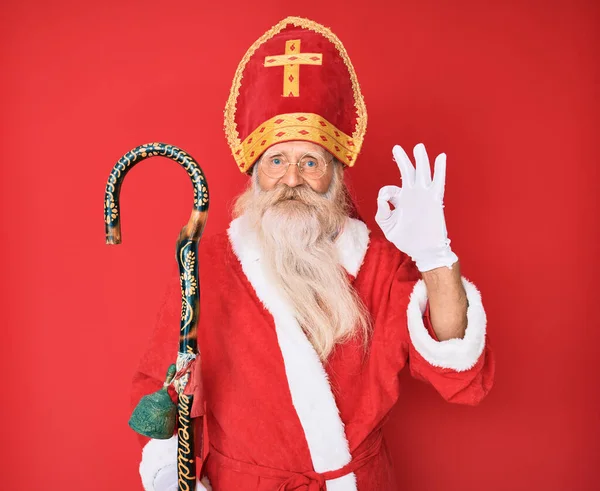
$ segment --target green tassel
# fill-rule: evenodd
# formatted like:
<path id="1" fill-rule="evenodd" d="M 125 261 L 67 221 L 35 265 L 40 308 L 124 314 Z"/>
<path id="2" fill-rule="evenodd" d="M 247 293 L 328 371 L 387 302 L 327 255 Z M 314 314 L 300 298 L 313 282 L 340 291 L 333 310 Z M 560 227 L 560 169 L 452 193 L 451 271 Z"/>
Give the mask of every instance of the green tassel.
<path id="1" fill-rule="evenodd" d="M 176 423 L 176 407 L 168 393 L 167 388 L 176 374 L 176 367 L 173 363 L 168 369 L 165 383 L 162 389 L 152 394 L 144 396 L 140 401 L 133 412 L 129 421 L 129 426 L 138 433 L 144 436 L 155 439 L 168 439 L 173 435 Z"/>

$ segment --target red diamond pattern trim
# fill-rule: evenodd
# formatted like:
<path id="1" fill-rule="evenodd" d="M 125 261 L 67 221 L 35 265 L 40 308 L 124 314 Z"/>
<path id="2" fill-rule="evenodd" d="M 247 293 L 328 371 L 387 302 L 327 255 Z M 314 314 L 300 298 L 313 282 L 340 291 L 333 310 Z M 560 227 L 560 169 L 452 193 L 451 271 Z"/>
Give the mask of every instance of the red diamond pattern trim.
<path id="1" fill-rule="evenodd" d="M 317 139 L 340 159 L 344 161 L 348 166 L 353 166 L 355 159 L 355 150 L 357 143 L 324 119 L 315 118 L 311 115 L 296 114 L 293 122 L 286 114 L 266 123 L 260 127 L 243 143 L 243 147 L 235 150 L 234 155 L 240 169 L 245 170 L 256 157 L 262 153 L 267 144 L 273 144 L 284 139 L 294 139 L 294 135 L 299 135 L 304 139 L 309 138 L 313 140 Z M 318 122 L 322 130 L 315 130 L 304 126 L 307 121 Z M 273 126 L 282 125 L 285 125 L 278 133 L 270 133 Z M 264 136 L 265 132 L 269 132 L 273 137 Z M 338 143 L 342 141 L 346 136 L 344 146 Z M 293 76 L 289 76 L 290 81 L 295 81 Z M 288 125 L 292 126 L 293 130 L 289 131 Z M 250 147 L 254 147 L 253 151 Z"/>

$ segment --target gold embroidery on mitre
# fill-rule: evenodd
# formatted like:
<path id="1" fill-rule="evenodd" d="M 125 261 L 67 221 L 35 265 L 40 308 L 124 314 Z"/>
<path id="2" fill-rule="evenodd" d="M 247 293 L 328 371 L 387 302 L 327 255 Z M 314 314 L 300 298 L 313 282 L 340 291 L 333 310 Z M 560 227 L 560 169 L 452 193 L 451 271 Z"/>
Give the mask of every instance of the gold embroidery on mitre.
<path id="1" fill-rule="evenodd" d="M 299 97 L 300 86 L 299 81 L 300 69 L 300 65 L 322 65 L 322 53 L 301 53 L 301 40 L 288 40 L 285 44 L 285 55 L 265 56 L 264 67 L 275 67 L 284 66 L 283 79 L 283 97 Z"/>
<path id="2" fill-rule="evenodd" d="M 242 153 L 251 160 L 257 158 L 265 149 L 274 144 L 286 141 L 298 140 L 309 141 L 316 143 L 327 149 L 334 157 L 350 167 L 354 165 L 356 155 L 355 142 L 353 138 L 340 131 L 332 124 L 324 118 L 314 113 L 289 113 L 275 116 L 262 124 L 243 141 L 241 147 Z"/>
<path id="3" fill-rule="evenodd" d="M 258 157 L 257 153 L 245 155 L 244 147 L 240 139 L 235 120 L 237 99 L 239 95 L 244 71 L 247 64 L 258 48 L 267 41 L 283 30 L 286 26 L 291 25 L 316 32 L 322 35 L 334 44 L 347 68 L 349 73 L 354 97 L 354 104 L 357 116 L 354 131 L 351 138 L 353 151 L 346 160 L 340 159 L 348 165 L 352 165 L 362 146 L 367 127 L 367 111 L 353 65 L 343 45 L 337 36 L 329 29 L 322 25 L 308 19 L 297 17 L 288 17 L 274 26 L 251 45 L 238 65 L 224 112 L 225 119 L 224 126 L 227 140 L 240 171 L 246 172 Z M 256 132 L 264 125 L 260 125 Z"/>

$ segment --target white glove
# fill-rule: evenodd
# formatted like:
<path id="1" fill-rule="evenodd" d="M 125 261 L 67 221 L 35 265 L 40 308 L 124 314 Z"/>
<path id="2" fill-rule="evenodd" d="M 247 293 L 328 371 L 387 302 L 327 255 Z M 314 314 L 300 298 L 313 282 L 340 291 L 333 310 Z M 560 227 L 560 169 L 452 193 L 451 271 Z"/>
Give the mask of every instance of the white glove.
<path id="1" fill-rule="evenodd" d="M 442 153 L 436 158 L 434 168 L 434 177 L 432 182 L 428 156 L 423 144 L 417 144 L 413 151 L 416 162 L 416 170 L 404 150 L 397 144 L 393 149 L 393 156 L 400 170 L 402 181 L 402 188 L 395 186 L 385 186 L 381 188 L 377 199 L 378 209 L 375 219 L 387 239 L 403 252 L 412 258 L 421 272 L 427 271 L 444 266 L 450 268 L 459 259 L 451 249 L 447 233 L 443 209 L 443 201 L 446 167 L 446 154 Z M 392 203 L 395 210 L 391 210 L 388 201 Z"/>
<path id="2" fill-rule="evenodd" d="M 140 465 L 140 475 L 142 480 L 143 486 L 146 491 L 178 491 L 177 452 L 178 440 L 176 434 L 167 440 L 151 439 L 145 446 L 142 453 L 142 459 Z M 197 481 L 196 486 L 196 491 L 210 491 L 211 487 L 207 477 L 204 477 L 201 482 Z"/>
<path id="3" fill-rule="evenodd" d="M 154 491 L 178 491 L 178 482 L 177 465 L 173 464 L 162 468 L 157 474 L 154 480 Z M 203 491 L 208 489 L 204 484 L 197 480 L 196 485 L 196 491 Z M 207 482 L 203 480 L 205 484 Z"/>
<path id="4" fill-rule="evenodd" d="M 172 464 L 174 465 L 169 465 L 160 469 L 157 474 L 154 480 L 154 491 L 178 491 L 178 477 L 177 464 Z"/>

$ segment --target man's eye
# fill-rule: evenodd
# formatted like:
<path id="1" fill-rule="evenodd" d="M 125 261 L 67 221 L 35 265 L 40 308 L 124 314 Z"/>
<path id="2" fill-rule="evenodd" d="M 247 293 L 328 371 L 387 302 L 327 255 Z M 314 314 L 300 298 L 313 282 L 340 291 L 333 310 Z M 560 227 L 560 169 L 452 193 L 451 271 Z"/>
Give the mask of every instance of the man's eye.
<path id="1" fill-rule="evenodd" d="M 307 160 L 309 161 L 306 161 L 305 165 L 310 168 L 313 167 L 317 166 L 317 165 L 316 161 L 312 160 Z"/>
<path id="2" fill-rule="evenodd" d="M 273 158 L 272 161 L 272 163 L 276 165 L 280 165 L 282 162 L 283 161 L 279 158 Z"/>

